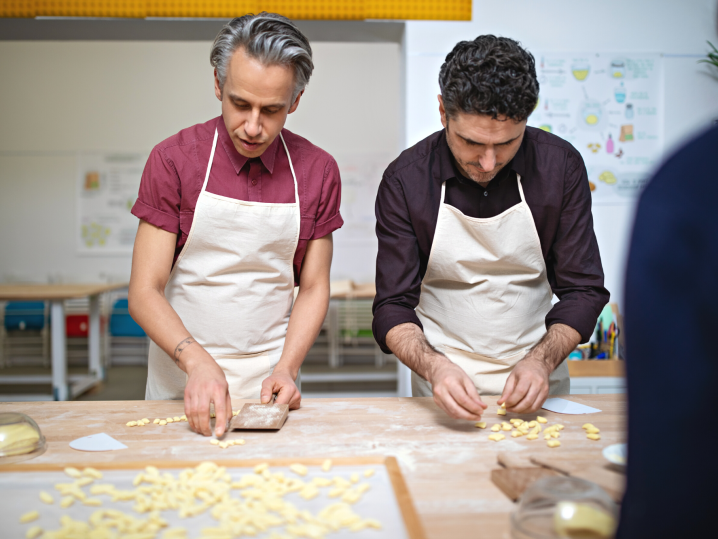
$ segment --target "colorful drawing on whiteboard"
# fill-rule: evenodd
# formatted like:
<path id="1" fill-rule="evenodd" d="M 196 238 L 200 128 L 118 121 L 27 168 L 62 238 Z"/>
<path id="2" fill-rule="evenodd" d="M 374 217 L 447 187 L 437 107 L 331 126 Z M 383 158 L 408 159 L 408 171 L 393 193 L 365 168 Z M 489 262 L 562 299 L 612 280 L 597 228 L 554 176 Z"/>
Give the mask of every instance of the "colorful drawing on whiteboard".
<path id="1" fill-rule="evenodd" d="M 137 198 L 141 176 L 148 154 L 136 153 L 129 154 L 116 152 L 84 152 L 79 155 L 78 163 L 77 204 L 77 232 L 76 243 L 78 251 L 83 254 L 106 254 L 131 253 L 138 224 L 138 220 L 130 212 Z"/>
<path id="2" fill-rule="evenodd" d="M 662 147 L 662 58 L 659 54 L 637 53 L 544 53 L 537 54 L 537 73 L 540 85 L 540 94 L 537 106 L 528 120 L 528 125 L 554 133 L 569 142 L 581 153 L 587 169 L 594 203 L 601 204 L 627 204 L 638 195 L 660 159 Z"/>

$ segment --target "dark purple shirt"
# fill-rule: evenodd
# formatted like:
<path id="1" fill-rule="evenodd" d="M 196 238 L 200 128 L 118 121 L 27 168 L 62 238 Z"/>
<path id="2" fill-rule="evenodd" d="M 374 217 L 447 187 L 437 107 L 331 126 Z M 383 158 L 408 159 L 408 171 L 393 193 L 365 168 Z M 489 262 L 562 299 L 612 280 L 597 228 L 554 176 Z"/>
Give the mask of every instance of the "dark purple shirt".
<path id="1" fill-rule="evenodd" d="M 373 328 L 375 338 L 385 352 L 390 351 L 386 345 L 386 335 L 392 327 L 409 322 L 422 326 L 414 310 L 419 302 L 420 288 L 433 242 L 440 202 L 442 182 L 446 181 L 446 202 L 471 218 L 491 218 L 520 202 L 516 173 L 520 175 L 525 197 L 534 219 L 547 269 L 547 278 L 554 293 L 559 299 L 546 316 L 546 327 L 556 323 L 566 324 L 580 333 L 583 343 L 589 339 L 602 309 L 608 301 L 609 293 L 604 287 L 604 277 L 591 214 L 591 195 L 585 166 L 579 153 L 562 138 L 528 126 L 523 141 L 515 157 L 485 189 L 458 173 L 443 130 L 435 133 L 403 152 L 385 171 L 376 199 L 378 249 Z"/>

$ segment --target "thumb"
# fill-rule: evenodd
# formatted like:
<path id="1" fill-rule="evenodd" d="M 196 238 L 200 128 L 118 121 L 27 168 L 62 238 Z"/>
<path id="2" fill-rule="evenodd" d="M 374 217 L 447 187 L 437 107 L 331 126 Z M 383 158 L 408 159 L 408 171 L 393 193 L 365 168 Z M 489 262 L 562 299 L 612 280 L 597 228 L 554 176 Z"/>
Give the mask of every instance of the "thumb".
<path id="1" fill-rule="evenodd" d="M 504 404 L 511 395 L 512 394 L 516 384 L 516 380 L 513 371 L 508 378 L 501 396 L 497 401 L 498 405 Z"/>
<path id="2" fill-rule="evenodd" d="M 275 386 L 274 382 L 271 377 L 264 380 L 262 384 L 262 387 L 260 396 L 260 400 L 262 404 L 266 404 L 270 402 L 274 391 L 274 386 Z"/>

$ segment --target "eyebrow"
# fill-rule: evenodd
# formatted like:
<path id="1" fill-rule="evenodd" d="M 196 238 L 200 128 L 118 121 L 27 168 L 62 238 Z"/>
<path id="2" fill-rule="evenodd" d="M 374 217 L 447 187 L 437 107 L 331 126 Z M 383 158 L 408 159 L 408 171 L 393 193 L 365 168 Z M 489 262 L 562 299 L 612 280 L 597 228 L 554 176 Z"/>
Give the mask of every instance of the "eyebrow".
<path id="1" fill-rule="evenodd" d="M 471 139 L 465 137 L 457 133 L 458 136 L 465 141 L 472 144 L 479 145 L 487 145 L 484 143 L 475 141 Z M 521 136 L 519 135 L 507 141 L 497 143 L 493 145 L 507 145 L 516 140 Z"/>
<path id="2" fill-rule="evenodd" d="M 232 101 L 248 104 L 251 105 L 251 103 L 244 99 L 234 94 L 230 94 L 229 96 Z M 283 108 L 286 106 L 285 103 L 275 103 L 269 104 L 263 106 L 264 109 L 269 108 Z"/>

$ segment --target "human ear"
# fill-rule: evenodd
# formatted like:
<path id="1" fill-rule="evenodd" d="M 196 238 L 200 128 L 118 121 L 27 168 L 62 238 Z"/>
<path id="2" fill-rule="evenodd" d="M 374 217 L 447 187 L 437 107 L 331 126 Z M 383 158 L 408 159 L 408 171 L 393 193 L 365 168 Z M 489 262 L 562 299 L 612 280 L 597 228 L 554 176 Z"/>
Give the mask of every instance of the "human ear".
<path id="1" fill-rule="evenodd" d="M 442 125 L 445 129 L 447 126 L 447 122 L 446 113 L 443 101 L 442 95 L 440 94 L 436 97 L 438 97 L 439 105 L 439 109 L 441 120 Z"/>
<path id="2" fill-rule="evenodd" d="M 304 90 L 302 90 L 297 96 L 294 101 L 290 107 L 288 114 L 290 114 L 294 112 L 297 108 L 299 104 L 300 99 L 302 96 L 304 92 Z"/>

